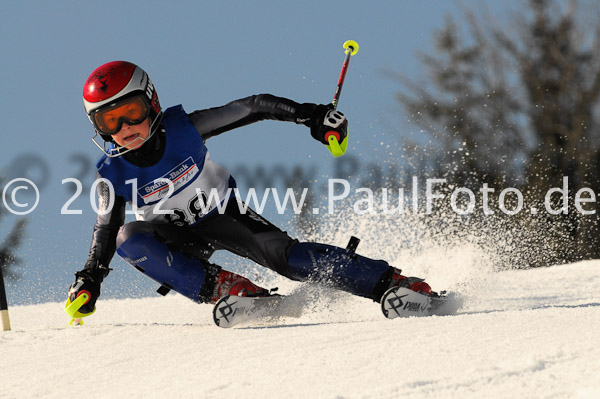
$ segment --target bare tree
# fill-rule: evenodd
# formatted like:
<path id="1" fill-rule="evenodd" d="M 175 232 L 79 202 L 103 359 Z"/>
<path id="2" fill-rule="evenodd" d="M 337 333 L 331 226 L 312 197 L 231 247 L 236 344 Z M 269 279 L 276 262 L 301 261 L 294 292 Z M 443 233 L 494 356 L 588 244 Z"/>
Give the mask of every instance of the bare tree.
<path id="1" fill-rule="evenodd" d="M 4 278 L 11 280 L 17 280 L 20 276 L 18 272 L 17 267 L 21 264 L 21 260 L 17 257 L 16 253 L 22 241 L 27 221 L 25 218 L 20 218 L 15 223 L 6 236 L 2 241 L 0 248 L 0 264 Z M 0 205 L 0 222 L 6 214 L 6 210 Z M 0 177 L 0 188 L 3 187 L 2 181 Z"/>
<path id="2" fill-rule="evenodd" d="M 418 84 L 400 76 L 404 89 L 397 97 L 413 121 L 432 137 L 441 149 L 432 160 L 434 170 L 451 175 L 455 184 L 478 185 L 485 182 L 499 186 L 507 185 L 521 189 L 530 205 L 540 206 L 549 188 L 562 187 L 564 175 L 569 179 L 569 206 L 567 214 L 527 216 L 512 219 L 523 227 L 551 235 L 556 257 L 549 262 L 561 262 L 600 257 L 598 215 L 583 215 L 574 208 L 575 194 L 586 187 L 596 192 L 600 184 L 600 113 L 598 107 L 600 92 L 600 15 L 598 5 L 574 1 L 531 0 L 509 19 L 494 18 L 485 10 L 473 11 L 465 8 L 461 22 L 448 16 L 444 27 L 436 32 L 436 53 L 419 55 L 428 74 L 426 83 Z M 597 203 L 584 204 L 587 211 L 598 211 Z M 583 198 L 592 198 L 591 193 L 585 192 Z"/>

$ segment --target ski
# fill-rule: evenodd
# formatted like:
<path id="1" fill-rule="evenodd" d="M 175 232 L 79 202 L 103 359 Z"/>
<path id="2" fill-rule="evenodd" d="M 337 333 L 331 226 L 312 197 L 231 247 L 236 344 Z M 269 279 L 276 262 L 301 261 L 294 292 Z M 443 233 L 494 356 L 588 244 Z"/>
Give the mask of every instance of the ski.
<path id="1" fill-rule="evenodd" d="M 231 295 L 227 295 L 219 299 L 214 306 L 213 311 L 213 319 L 216 325 L 223 328 L 228 328 L 251 321 L 266 320 L 270 318 L 287 317 L 299 317 L 301 313 L 300 307 L 296 306 L 286 306 L 285 300 L 285 296 L 276 295 L 265 297 L 244 297 Z"/>
<path id="2" fill-rule="evenodd" d="M 381 309 L 385 317 L 391 319 L 399 317 L 422 316 L 429 316 L 439 314 L 444 314 L 444 305 L 446 304 L 448 297 L 444 295 L 433 294 L 431 296 L 416 292 L 404 287 L 394 287 L 385 292 L 381 299 Z"/>
<path id="3" fill-rule="evenodd" d="M 218 300 L 213 309 L 213 320 L 218 327 L 229 328 L 239 325 L 259 321 L 271 321 L 283 317 L 300 317 L 302 313 L 302 306 L 288 301 L 289 297 L 279 295 L 264 297 L 246 297 L 227 295 Z M 385 317 L 392 319 L 399 317 L 442 315 L 454 313 L 459 305 L 449 306 L 448 298 L 443 291 L 441 296 L 435 293 L 431 296 L 413 291 L 404 287 L 394 287 L 385 292 L 381 300 L 381 309 Z"/>

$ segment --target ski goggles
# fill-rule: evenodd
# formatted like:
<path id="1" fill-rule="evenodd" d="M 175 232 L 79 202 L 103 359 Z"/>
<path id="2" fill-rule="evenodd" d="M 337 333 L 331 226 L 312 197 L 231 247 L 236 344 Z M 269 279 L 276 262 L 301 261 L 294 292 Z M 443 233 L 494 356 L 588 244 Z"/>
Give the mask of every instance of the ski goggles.
<path id="1" fill-rule="evenodd" d="M 142 95 L 138 95 L 118 102 L 111 106 L 102 108 L 94 112 L 91 119 L 96 129 L 101 133 L 111 135 L 118 133 L 121 129 L 123 122 L 132 125 L 141 124 L 149 115 L 150 111 L 150 107 L 148 103 Z"/>

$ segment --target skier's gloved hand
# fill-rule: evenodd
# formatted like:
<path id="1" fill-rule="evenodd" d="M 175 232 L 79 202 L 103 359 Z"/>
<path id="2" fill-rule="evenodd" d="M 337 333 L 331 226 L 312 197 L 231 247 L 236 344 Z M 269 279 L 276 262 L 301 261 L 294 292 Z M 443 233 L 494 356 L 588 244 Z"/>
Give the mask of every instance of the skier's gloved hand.
<path id="1" fill-rule="evenodd" d="M 324 144 L 330 144 L 327 140 L 328 136 L 333 134 L 341 144 L 347 135 L 347 131 L 348 121 L 341 112 L 334 110 L 333 104 L 311 104 L 307 103 L 301 105 L 297 112 L 297 122 L 310 127 L 312 137 Z"/>
<path id="2" fill-rule="evenodd" d="M 327 113 L 324 118 L 322 124 L 315 129 L 311 129 L 311 136 L 325 144 L 331 144 L 328 140 L 329 136 L 333 135 L 340 144 L 346 137 L 348 133 L 348 122 L 344 114 L 339 111 L 331 109 Z"/>
<path id="3" fill-rule="evenodd" d="M 79 295 L 87 291 L 90 299 L 84 305 L 79 308 L 79 313 L 86 315 L 94 312 L 96 301 L 100 295 L 100 286 L 103 276 L 101 270 L 85 269 L 75 273 L 76 280 L 70 287 L 68 294 L 69 299 L 72 304 Z"/>

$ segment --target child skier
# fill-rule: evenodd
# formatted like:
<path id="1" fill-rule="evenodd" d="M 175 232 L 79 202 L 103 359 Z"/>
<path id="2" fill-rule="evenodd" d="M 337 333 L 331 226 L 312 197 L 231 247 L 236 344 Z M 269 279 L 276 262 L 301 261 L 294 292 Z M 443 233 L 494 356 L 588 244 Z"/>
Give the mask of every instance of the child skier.
<path id="1" fill-rule="evenodd" d="M 380 260 L 373 260 L 334 246 L 295 240 L 249 208 L 244 214 L 231 190 L 236 184 L 230 173 L 212 160 L 205 145 L 206 140 L 227 131 L 262 120 L 288 121 L 308 126 L 313 138 L 327 145 L 324 134 L 333 131 L 342 142 L 347 134 L 347 121 L 343 114 L 334 110 L 332 105 L 303 104 L 266 94 L 252 96 L 231 102 L 223 106 L 186 113 L 180 104 L 162 111 L 155 88 L 146 72 L 130 62 L 114 61 L 103 65 L 93 71 L 85 83 L 83 94 L 85 110 L 96 131 L 93 140 L 105 153 L 97 163 L 98 177 L 104 179 L 98 184 L 99 208 L 88 259 L 83 269 L 75 273 L 76 279 L 68 293 L 70 303 L 86 291 L 90 299 L 78 310 L 83 317 L 94 312 L 102 281 L 109 274 L 109 263 L 116 252 L 131 265 L 162 285 L 158 292 L 165 293 L 171 289 L 199 303 L 213 303 L 225 295 L 266 296 L 270 293 L 247 279 L 208 262 L 215 250 L 226 250 L 253 261 L 293 280 L 326 284 L 353 294 L 379 301 L 383 293 L 391 287 L 400 286 L 431 295 L 431 287 L 421 279 L 401 275 L 399 270 Z M 137 221 L 125 224 L 125 207 L 128 202 L 138 209 Z M 95 138 L 99 135 L 104 142 L 101 146 Z M 220 195 L 210 197 L 211 190 Z"/>

